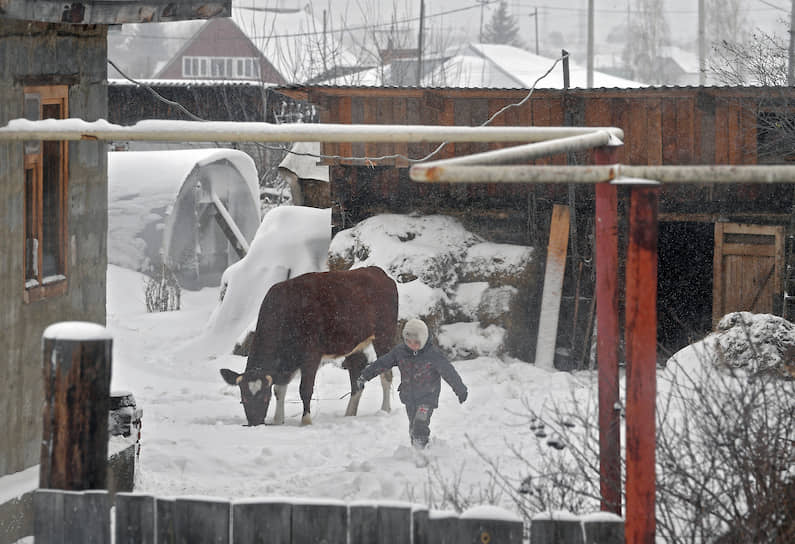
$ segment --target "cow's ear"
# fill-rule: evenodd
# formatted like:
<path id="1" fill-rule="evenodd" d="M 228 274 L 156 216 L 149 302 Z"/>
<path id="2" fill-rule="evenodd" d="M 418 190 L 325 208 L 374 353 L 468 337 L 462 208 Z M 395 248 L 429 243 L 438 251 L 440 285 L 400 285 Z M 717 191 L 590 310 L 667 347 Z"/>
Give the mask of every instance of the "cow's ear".
<path id="1" fill-rule="evenodd" d="M 224 368 L 219 370 L 224 380 L 230 385 L 236 385 L 238 384 L 237 380 L 241 375 L 229 369 Z"/>

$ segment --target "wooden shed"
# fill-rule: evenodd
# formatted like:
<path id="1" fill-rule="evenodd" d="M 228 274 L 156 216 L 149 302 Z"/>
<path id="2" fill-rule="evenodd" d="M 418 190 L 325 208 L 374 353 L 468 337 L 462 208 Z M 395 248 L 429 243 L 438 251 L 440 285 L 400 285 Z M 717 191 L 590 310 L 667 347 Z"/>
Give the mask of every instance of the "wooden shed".
<path id="1" fill-rule="evenodd" d="M 663 357 L 710 330 L 717 318 L 736 309 L 773 313 L 794 319 L 795 305 L 783 295 L 795 291 L 795 284 L 785 271 L 792 268 L 795 194 L 792 185 L 670 184 L 661 188 L 660 207 L 658 299 L 658 339 Z M 503 126 L 615 126 L 624 130 L 624 146 L 618 151 L 618 162 L 631 165 L 762 164 L 786 163 L 792 160 L 794 90 L 785 88 L 683 88 L 536 90 L 523 105 L 506 109 L 489 124 Z M 573 315 L 587 315 L 582 306 L 593 298 L 593 187 L 581 185 L 453 184 L 425 185 L 409 181 L 409 161 L 402 157 L 378 161 L 372 159 L 397 153 L 412 160 L 427 157 L 438 144 L 324 144 L 322 153 L 350 158 L 330 161 L 334 227 L 339 230 L 379 212 L 446 213 L 460 218 L 467 226 L 494 241 L 526 244 L 545 249 L 552 204 L 568 204 L 573 211 L 561 324 L 575 318 L 572 327 L 560 329 L 559 345 L 571 345 L 580 360 L 586 346 L 574 346 L 585 331 Z M 369 88 L 315 86 L 282 88 L 278 91 L 319 107 L 321 123 L 481 125 L 506 106 L 519 103 L 529 94 L 525 89 Z M 452 157 L 495 148 L 503 144 L 447 144 L 433 158 Z M 573 153 L 538 160 L 536 164 L 589 164 L 589 154 Z M 629 202 L 623 198 L 619 210 L 622 222 Z"/>

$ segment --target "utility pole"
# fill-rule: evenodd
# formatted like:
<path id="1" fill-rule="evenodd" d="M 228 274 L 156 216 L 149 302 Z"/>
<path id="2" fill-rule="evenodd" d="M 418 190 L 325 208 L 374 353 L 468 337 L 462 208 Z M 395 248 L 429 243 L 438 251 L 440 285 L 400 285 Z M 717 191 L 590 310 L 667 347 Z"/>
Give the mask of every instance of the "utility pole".
<path id="1" fill-rule="evenodd" d="M 788 67 L 787 78 L 788 86 L 793 86 L 795 83 L 795 27 L 792 25 L 795 24 L 795 0 L 793 0 L 790 15 L 790 38 L 788 56 Z"/>
<path id="2" fill-rule="evenodd" d="M 593 88 L 594 56 L 594 0 L 588 0 L 588 8 L 587 51 L 587 88 Z"/>
<path id="3" fill-rule="evenodd" d="M 699 0 L 698 7 L 698 38 L 699 60 L 699 85 L 703 87 L 706 83 L 706 46 L 705 27 L 706 21 L 705 0 Z M 793 0 L 793 4 L 795 5 L 795 0 Z"/>
<path id="4" fill-rule="evenodd" d="M 420 0 L 420 13 L 419 26 L 418 49 L 417 74 L 417 86 L 421 86 L 422 82 L 423 68 L 422 69 L 423 43 L 423 33 L 425 10 L 424 0 Z"/>
<path id="5" fill-rule="evenodd" d="M 535 32 L 534 34 L 535 38 L 535 54 L 539 56 L 539 36 L 538 25 L 539 27 L 538 18 L 538 8 L 534 6 L 534 12 L 529 16 L 534 18 L 535 28 Z"/>
<path id="6" fill-rule="evenodd" d="M 478 38 L 479 43 L 483 43 L 483 31 L 484 13 L 484 9 L 485 5 L 491 3 L 492 0 L 476 0 L 480 7 L 480 17 L 479 36 L 479 40 Z"/>

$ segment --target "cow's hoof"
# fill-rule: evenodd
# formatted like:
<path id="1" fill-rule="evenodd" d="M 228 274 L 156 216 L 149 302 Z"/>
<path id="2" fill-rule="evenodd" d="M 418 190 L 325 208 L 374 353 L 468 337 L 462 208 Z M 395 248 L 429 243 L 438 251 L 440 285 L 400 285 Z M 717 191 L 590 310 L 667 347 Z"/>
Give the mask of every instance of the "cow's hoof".
<path id="1" fill-rule="evenodd" d="M 301 422 L 302 425 L 311 425 L 312 423 L 311 416 L 308 414 L 307 414 L 303 416 Z"/>

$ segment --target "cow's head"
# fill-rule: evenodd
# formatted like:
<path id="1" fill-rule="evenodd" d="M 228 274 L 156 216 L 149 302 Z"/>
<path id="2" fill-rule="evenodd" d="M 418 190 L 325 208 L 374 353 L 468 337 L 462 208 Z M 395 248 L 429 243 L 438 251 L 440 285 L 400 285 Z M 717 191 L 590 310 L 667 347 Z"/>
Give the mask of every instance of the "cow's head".
<path id="1" fill-rule="evenodd" d="M 240 374 L 229 369 L 221 369 L 220 372 L 224 380 L 231 385 L 238 385 L 240 389 L 241 399 L 249 426 L 256 426 L 264 423 L 272 393 L 272 377 L 263 370 L 255 368 Z"/>

